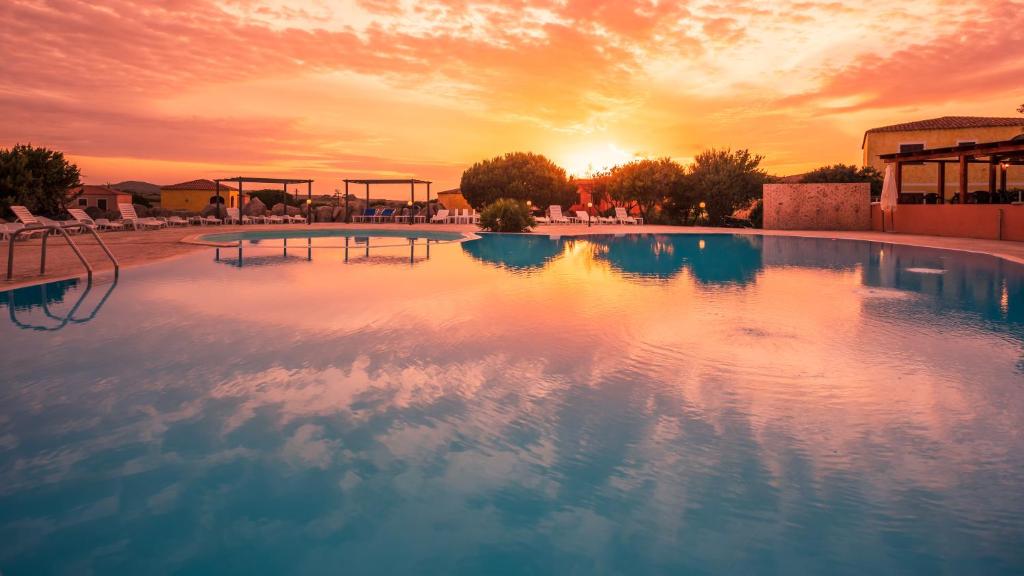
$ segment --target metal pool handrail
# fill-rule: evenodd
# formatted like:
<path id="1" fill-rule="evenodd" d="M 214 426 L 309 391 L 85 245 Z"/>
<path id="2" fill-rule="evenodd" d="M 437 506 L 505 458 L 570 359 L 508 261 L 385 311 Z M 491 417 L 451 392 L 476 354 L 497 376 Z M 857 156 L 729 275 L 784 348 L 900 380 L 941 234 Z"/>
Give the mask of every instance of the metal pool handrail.
<path id="1" fill-rule="evenodd" d="M 92 235 L 114 266 L 115 277 L 119 274 L 119 263 L 104 242 L 96 232 L 94 228 L 84 223 L 76 223 L 64 225 L 46 225 L 27 227 L 10 233 L 8 256 L 7 280 L 11 280 L 13 275 L 16 240 L 19 235 L 41 231 L 43 232 L 40 257 L 40 275 L 45 274 L 48 235 L 52 232 L 57 232 L 63 236 L 69 246 L 86 269 L 88 278 L 92 279 L 93 269 L 76 244 L 66 231 L 70 229 L 79 229 L 87 231 Z"/>

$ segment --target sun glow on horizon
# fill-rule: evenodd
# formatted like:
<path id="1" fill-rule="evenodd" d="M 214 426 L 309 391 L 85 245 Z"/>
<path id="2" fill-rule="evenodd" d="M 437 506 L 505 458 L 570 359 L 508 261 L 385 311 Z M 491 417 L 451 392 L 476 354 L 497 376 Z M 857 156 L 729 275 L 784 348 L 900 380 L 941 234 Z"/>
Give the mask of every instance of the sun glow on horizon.
<path id="1" fill-rule="evenodd" d="M 586 178 L 615 167 L 645 157 L 637 153 L 630 153 L 612 142 L 598 143 L 573 152 L 555 161 L 565 168 L 569 175 L 579 178 Z"/>

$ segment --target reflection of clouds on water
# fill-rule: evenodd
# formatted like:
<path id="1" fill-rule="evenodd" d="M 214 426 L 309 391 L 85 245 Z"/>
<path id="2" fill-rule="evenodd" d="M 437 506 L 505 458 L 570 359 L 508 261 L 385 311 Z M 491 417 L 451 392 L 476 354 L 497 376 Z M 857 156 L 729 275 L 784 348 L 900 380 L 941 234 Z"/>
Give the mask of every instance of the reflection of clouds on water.
<path id="1" fill-rule="evenodd" d="M 136 572 L 213 572 L 226 555 L 238 558 L 240 571 L 322 572 L 342 565 L 353 572 L 488 572 L 497 556 L 548 572 L 605 571 L 610 565 L 662 573 L 729 565 L 744 573 L 764 568 L 763 550 L 787 552 L 786 571 L 823 572 L 843 561 L 884 571 L 907 571 L 907 555 L 886 537 L 893 525 L 918 548 L 956 557 L 982 553 L 1006 567 L 1015 556 L 1002 535 L 1020 533 L 1022 520 L 1004 511 L 1021 509 L 1021 449 L 1005 431 L 1019 429 L 1024 406 L 1011 377 L 1023 340 L 1018 324 L 993 329 L 987 303 L 969 310 L 931 309 L 949 293 L 908 292 L 870 260 L 825 270 L 773 255 L 747 261 L 730 273 L 706 272 L 721 288 L 698 279 L 696 270 L 645 283 L 626 277 L 611 259 L 613 244 L 565 240 L 558 255 L 528 277 L 477 264 L 454 246 L 414 269 L 337 268 L 328 260 L 271 276 L 182 260 L 176 270 L 144 269 L 88 331 L 65 331 L 59 344 L 33 332 L 12 340 L 0 414 L 0 434 L 18 442 L 0 453 L 0 565 L 44 566 L 49 552 L 96 569 L 95 549 L 114 549 L 107 561 Z M 689 252 L 668 241 L 652 262 L 645 255 L 634 271 Z M 1019 279 L 990 272 L 999 297 Z M 50 355 L 46 364 L 32 360 L 40 349 Z"/>

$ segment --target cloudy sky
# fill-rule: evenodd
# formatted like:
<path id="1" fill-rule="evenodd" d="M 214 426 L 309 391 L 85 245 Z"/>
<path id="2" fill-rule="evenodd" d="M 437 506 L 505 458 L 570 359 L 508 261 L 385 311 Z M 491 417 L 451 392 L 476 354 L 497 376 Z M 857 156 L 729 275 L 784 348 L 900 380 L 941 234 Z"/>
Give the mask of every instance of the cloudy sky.
<path id="1" fill-rule="evenodd" d="M 435 180 L 435 190 L 456 186 L 462 170 L 474 161 L 508 151 L 527 150 L 545 154 L 574 173 L 640 156 L 670 156 L 684 162 L 705 147 L 745 147 L 764 155 L 770 171 L 786 175 L 827 163 L 859 161 L 862 131 L 874 126 L 944 115 L 1014 116 L 1024 91 L 1024 0 L 906 0 L 899 2 L 576 0 L 90 0 L 5 0 L 0 3 L 0 146 L 29 142 L 64 150 L 82 169 L 86 183 L 139 179 L 159 183 L 242 174 L 317 178 L 317 192 L 331 193 L 342 177 L 417 177 Z"/>

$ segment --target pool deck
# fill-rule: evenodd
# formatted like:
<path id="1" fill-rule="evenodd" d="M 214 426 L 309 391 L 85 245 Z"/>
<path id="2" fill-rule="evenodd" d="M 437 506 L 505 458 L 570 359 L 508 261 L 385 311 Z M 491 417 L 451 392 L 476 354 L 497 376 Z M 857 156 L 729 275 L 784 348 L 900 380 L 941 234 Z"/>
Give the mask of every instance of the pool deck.
<path id="1" fill-rule="evenodd" d="M 123 268 L 147 264 L 209 248 L 198 237 L 209 234 L 253 230 L 295 230 L 300 228 L 319 229 L 340 228 L 358 230 L 378 230 L 382 229 L 411 230 L 417 229 L 448 232 L 471 233 L 479 231 L 475 225 L 450 225 L 352 224 L 326 223 L 309 225 L 269 225 L 182 227 L 150 231 L 102 233 L 102 237 Z M 1024 265 L 1024 242 L 1001 241 L 946 237 L 893 234 L 877 232 L 815 231 L 786 231 L 645 225 L 641 226 L 610 226 L 553 225 L 539 227 L 533 234 L 569 236 L 591 234 L 628 233 L 751 234 L 861 240 L 902 244 L 989 254 Z M 66 278 L 84 276 L 85 270 L 61 237 L 51 237 L 48 242 L 46 275 L 38 275 L 40 243 L 38 238 L 17 243 L 13 281 L 6 281 L 8 242 L 3 240 L 0 252 L 0 289 L 8 289 Z M 75 235 L 74 239 L 98 275 L 112 270 L 112 266 L 90 235 Z"/>

